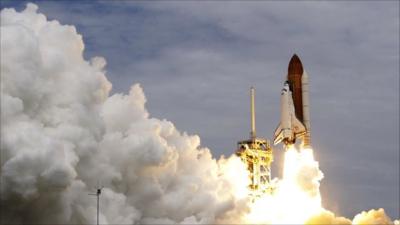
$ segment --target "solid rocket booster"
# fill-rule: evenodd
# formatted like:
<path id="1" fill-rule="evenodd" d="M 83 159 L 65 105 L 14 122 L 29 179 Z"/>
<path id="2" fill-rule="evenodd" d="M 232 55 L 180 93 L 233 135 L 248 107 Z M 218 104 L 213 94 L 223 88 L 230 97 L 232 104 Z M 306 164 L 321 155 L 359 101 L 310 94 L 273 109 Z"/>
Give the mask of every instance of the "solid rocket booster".
<path id="1" fill-rule="evenodd" d="M 303 114 L 303 124 L 305 125 L 306 131 L 303 138 L 303 147 L 307 148 L 311 146 L 311 141 L 310 122 L 309 102 L 309 90 L 308 75 L 305 70 L 302 76 L 302 94 Z"/>
<path id="2" fill-rule="evenodd" d="M 301 137 L 303 141 L 303 147 L 310 147 L 311 142 L 310 127 L 309 104 L 309 98 L 308 94 L 309 90 L 308 83 L 308 75 L 303 68 L 302 64 L 298 56 L 295 54 L 290 60 L 288 68 L 287 80 L 281 94 L 281 122 L 274 134 L 274 144 L 278 144 L 279 142 L 283 141 L 285 145 L 294 144 L 297 138 Z M 286 98 L 287 95 L 288 101 Z"/>

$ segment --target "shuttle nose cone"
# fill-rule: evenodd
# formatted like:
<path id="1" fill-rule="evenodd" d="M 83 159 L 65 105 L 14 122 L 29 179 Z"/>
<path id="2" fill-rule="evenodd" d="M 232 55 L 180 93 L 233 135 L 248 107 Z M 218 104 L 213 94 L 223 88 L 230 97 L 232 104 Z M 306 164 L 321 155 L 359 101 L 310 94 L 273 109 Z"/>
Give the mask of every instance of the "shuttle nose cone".
<path id="1" fill-rule="evenodd" d="M 301 62 L 299 58 L 296 54 L 294 54 L 291 59 L 289 63 L 288 70 L 288 74 L 299 74 L 299 75 L 303 74 L 303 67 Z"/>

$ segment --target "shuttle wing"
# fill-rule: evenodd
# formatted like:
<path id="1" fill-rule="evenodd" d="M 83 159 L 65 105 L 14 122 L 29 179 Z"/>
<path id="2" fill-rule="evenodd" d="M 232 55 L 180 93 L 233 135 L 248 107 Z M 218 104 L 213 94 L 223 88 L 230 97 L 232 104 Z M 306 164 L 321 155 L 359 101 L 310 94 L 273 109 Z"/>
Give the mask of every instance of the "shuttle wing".
<path id="1" fill-rule="evenodd" d="M 283 131 L 281 125 L 282 124 L 279 124 L 274 133 L 274 145 L 278 144 L 279 143 L 282 141 L 284 137 L 283 136 Z"/>

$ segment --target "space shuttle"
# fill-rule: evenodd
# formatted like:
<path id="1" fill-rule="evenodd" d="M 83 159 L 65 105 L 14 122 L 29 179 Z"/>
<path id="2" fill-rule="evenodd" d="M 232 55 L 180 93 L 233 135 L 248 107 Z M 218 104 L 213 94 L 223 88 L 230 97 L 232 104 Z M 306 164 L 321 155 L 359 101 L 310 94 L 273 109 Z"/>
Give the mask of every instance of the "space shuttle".
<path id="1" fill-rule="evenodd" d="M 303 68 L 302 64 L 298 56 L 294 54 L 289 62 L 287 79 L 281 92 L 281 108 L 280 106 L 281 116 L 280 123 L 274 133 L 274 146 L 281 142 L 287 147 L 296 143 L 296 140 L 301 139 L 303 148 L 309 148 L 311 144 L 309 107 L 308 86 L 308 75 Z"/>

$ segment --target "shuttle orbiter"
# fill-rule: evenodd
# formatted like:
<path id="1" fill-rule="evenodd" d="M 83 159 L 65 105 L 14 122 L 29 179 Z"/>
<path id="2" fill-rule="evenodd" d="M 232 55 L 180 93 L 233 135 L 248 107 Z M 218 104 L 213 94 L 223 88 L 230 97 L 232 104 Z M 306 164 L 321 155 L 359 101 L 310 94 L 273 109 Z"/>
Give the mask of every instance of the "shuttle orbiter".
<path id="1" fill-rule="evenodd" d="M 281 118 L 280 123 L 274 134 L 274 143 L 275 145 L 282 142 L 287 146 L 294 144 L 298 138 L 302 138 L 303 142 L 302 143 L 303 147 L 310 147 L 310 122 L 309 109 L 308 86 L 308 75 L 303 69 L 302 63 L 297 55 L 295 53 L 289 62 L 287 79 L 284 84 L 281 94 Z"/>

